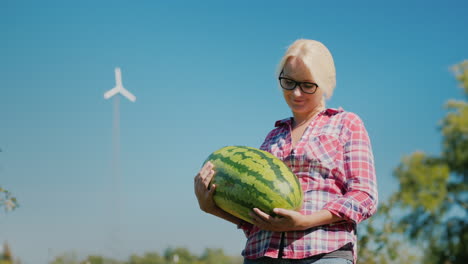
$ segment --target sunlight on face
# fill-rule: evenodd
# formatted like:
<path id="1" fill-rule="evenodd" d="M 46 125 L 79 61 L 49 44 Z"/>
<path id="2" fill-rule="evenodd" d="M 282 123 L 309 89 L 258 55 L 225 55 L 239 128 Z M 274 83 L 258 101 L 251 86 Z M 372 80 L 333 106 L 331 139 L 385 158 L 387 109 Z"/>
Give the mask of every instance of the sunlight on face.
<path id="1" fill-rule="evenodd" d="M 322 106 L 322 102 L 323 92 L 319 87 L 314 94 L 307 94 L 301 91 L 300 87 L 296 87 L 295 89 L 290 91 L 283 89 L 283 95 L 287 104 L 291 109 L 294 114 L 307 114 L 312 112 L 317 108 Z M 292 79 L 299 82 L 315 82 L 315 81 L 310 71 L 301 59 L 297 57 L 290 57 L 286 62 L 284 66 L 283 73 L 284 77 Z"/>

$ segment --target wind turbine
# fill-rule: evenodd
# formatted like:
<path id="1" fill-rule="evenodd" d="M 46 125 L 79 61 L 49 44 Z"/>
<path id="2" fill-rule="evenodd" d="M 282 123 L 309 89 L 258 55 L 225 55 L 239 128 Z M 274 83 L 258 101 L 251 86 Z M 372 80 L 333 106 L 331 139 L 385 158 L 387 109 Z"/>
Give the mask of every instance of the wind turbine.
<path id="1" fill-rule="evenodd" d="M 119 67 L 117 67 L 116 69 L 115 67 L 115 72 L 116 86 L 110 90 L 105 93 L 104 96 L 105 99 L 108 99 L 118 93 L 122 94 L 125 97 L 131 101 L 134 102 L 136 101 L 136 97 L 131 93 L 123 87 L 122 82 L 121 71 Z"/>
<path id="2" fill-rule="evenodd" d="M 121 68 L 115 67 L 115 77 L 116 83 L 115 87 L 104 93 L 104 98 L 107 99 L 114 97 L 113 127 L 112 134 L 112 181 L 113 181 L 111 193 L 111 206 L 112 210 L 111 215 L 113 215 L 114 227 L 110 226 L 113 231 L 111 231 L 112 243 L 111 249 L 113 255 L 117 255 L 121 251 L 116 244 L 121 244 L 122 240 L 119 234 L 120 233 L 121 207 L 122 182 L 120 163 L 120 109 L 119 111 L 120 98 L 114 95 L 119 93 L 132 102 L 136 102 L 136 97 L 122 86 Z"/>

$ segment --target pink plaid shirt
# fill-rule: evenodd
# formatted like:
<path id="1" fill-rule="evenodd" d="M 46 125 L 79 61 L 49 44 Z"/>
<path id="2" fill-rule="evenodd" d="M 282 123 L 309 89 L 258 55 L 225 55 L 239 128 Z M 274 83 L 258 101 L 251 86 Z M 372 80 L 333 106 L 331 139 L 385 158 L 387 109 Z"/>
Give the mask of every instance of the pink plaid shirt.
<path id="1" fill-rule="evenodd" d="M 376 211 L 378 195 L 371 144 L 366 130 L 360 118 L 355 114 L 344 111 L 340 109 L 327 109 L 318 114 L 310 123 L 294 149 L 291 146 L 291 118 L 280 120 L 275 123 L 276 128 L 269 133 L 260 149 L 270 152 L 287 164 L 299 179 L 304 193 L 304 199 L 301 213 L 306 215 L 319 210 L 324 209 L 347 220 L 342 222 L 316 227 L 303 231 L 284 232 L 284 245 L 283 258 L 296 259 L 301 259 L 336 250 L 349 243 L 353 243 L 353 256 L 356 261 L 357 245 L 356 224 L 368 218 Z M 251 259 L 259 258 L 264 256 L 278 258 L 279 248 L 282 233 L 261 230 L 257 227 L 247 223 L 241 226 L 248 239 L 245 248 L 242 253 L 244 257 Z"/>

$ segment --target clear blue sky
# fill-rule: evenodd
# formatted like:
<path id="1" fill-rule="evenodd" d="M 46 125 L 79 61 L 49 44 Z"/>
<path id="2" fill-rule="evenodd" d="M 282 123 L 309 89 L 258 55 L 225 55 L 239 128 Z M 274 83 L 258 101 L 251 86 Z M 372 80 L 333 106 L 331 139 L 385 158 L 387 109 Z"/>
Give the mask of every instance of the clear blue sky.
<path id="1" fill-rule="evenodd" d="M 276 83 L 274 70 L 286 47 L 297 38 L 317 39 L 327 45 L 334 56 L 337 70 L 337 86 L 334 97 L 327 103 L 329 107 L 342 107 L 361 116 L 369 132 L 373 145 L 381 199 L 385 200 L 397 186 L 391 172 L 403 155 L 419 150 L 437 154 L 441 150 L 438 123 L 445 114 L 443 105 L 449 98 L 463 98 L 449 67 L 468 58 L 468 3 L 464 1 L 394 1 L 379 4 L 374 1 L 209 1 L 22 1 L 6 0 L 0 2 L 0 149 L 0 184 L 18 197 L 22 207 L 10 214 L 0 213 L 0 242 L 8 241 L 14 254 L 25 264 L 41 264 L 64 252 L 74 251 L 81 255 L 93 254 L 114 255 L 124 260 L 130 254 L 181 246 L 200 254 L 205 247 L 223 248 L 228 254 L 239 255 L 245 238 L 233 225 L 200 212 L 193 191 L 193 178 L 208 154 L 224 145 L 245 145 L 258 147 L 276 120 L 291 116 Z M 114 69 L 121 66 L 124 86 L 138 97 L 136 104 L 121 99 L 121 187 L 117 188 L 112 179 L 112 101 L 103 100 L 103 93 L 114 86 Z"/>

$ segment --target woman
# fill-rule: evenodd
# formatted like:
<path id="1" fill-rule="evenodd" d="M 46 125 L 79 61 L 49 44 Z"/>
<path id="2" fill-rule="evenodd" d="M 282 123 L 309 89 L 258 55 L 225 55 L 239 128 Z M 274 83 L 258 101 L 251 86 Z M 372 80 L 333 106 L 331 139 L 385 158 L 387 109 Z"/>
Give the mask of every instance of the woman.
<path id="1" fill-rule="evenodd" d="M 356 224 L 368 218 L 375 213 L 377 205 L 377 189 L 372 150 L 369 138 L 362 121 L 356 114 L 339 109 L 330 109 L 325 107 L 325 98 L 331 98 L 336 82 L 333 58 L 327 48 L 318 41 L 301 39 L 296 41 L 289 47 L 279 65 L 277 73 L 279 83 L 282 88 L 284 98 L 291 110 L 293 117 L 275 122 L 275 128 L 267 136 L 260 148 L 273 154 L 285 162 L 299 179 L 304 193 L 304 201 L 300 212 L 277 208 L 273 211 L 280 217 L 271 217 L 255 207 L 251 213 L 253 225 L 229 214 L 217 207 L 213 201 L 213 196 L 216 186 L 208 186 L 214 174 L 213 165 L 207 162 L 195 178 L 195 192 L 201 209 L 235 224 L 244 231 L 247 237 L 246 247 L 242 252 L 245 264 L 256 263 L 352 263 L 356 261 L 357 246 Z"/>

